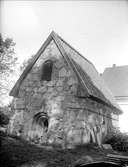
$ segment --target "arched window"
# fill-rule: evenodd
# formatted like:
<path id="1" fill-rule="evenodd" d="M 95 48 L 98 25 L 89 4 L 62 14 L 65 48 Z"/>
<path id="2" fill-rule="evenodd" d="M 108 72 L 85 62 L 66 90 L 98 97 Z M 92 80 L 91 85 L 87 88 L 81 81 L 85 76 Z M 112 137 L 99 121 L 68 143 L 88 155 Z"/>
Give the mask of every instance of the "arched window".
<path id="1" fill-rule="evenodd" d="M 41 127 L 44 128 L 45 132 L 47 132 L 48 128 L 48 123 L 49 125 L 48 119 L 48 115 L 47 114 L 43 112 L 38 112 L 40 113 L 35 114 L 33 118 L 33 124 L 37 124 Z"/>
<path id="2" fill-rule="evenodd" d="M 52 80 L 51 79 L 52 74 L 53 62 L 52 60 L 48 60 L 44 62 L 42 69 L 41 80 L 48 81 Z"/>

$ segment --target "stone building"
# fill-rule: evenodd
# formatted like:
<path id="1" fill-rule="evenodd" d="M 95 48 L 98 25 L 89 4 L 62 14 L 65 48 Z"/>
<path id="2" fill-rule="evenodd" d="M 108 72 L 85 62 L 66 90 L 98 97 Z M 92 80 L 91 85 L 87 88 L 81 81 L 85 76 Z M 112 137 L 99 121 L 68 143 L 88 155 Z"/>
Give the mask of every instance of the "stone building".
<path id="1" fill-rule="evenodd" d="M 66 144 L 79 144 L 88 143 L 92 142 L 100 145 L 105 137 L 111 130 L 112 125 L 111 114 L 113 113 L 117 115 L 121 114 L 121 111 L 119 107 L 116 103 L 111 93 L 105 85 L 102 79 L 92 63 L 85 58 L 72 47 L 58 35 L 53 31 L 46 40 L 30 63 L 26 68 L 12 89 L 10 95 L 14 97 L 13 101 L 15 113 L 12 119 L 10 124 L 12 132 L 21 135 L 29 140 L 34 140 L 40 143 L 51 143 L 63 145 Z"/>

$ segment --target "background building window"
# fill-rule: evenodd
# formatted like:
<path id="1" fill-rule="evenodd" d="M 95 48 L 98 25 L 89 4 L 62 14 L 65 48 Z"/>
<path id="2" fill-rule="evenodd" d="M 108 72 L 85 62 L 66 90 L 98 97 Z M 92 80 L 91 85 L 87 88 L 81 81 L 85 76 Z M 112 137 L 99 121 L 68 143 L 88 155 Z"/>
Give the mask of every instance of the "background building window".
<path id="1" fill-rule="evenodd" d="M 41 80 L 47 81 L 51 81 L 52 72 L 53 64 L 52 60 L 49 60 L 45 61 L 43 65 L 42 70 Z"/>

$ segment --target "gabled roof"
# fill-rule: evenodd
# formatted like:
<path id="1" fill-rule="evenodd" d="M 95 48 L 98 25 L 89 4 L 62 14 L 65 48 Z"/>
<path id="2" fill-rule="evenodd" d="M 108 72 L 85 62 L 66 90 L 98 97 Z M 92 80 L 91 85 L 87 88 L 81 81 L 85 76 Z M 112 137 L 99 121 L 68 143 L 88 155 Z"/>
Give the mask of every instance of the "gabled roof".
<path id="1" fill-rule="evenodd" d="M 35 56 L 32 61 L 26 68 L 23 72 L 18 81 L 17 81 L 15 85 L 12 89 L 10 93 L 11 96 L 17 97 L 18 95 L 19 88 L 22 82 L 33 66 L 47 46 L 51 41 L 52 40 L 54 40 L 55 43 L 63 57 L 69 66 L 74 71 L 78 78 L 86 93 L 85 97 L 92 98 L 101 102 L 118 111 L 117 113 L 121 113 L 120 107 L 117 104 L 111 93 L 107 87 L 92 63 L 88 60 L 85 58 L 71 46 L 58 35 L 53 31 L 51 33 L 39 50 Z"/>
<path id="2" fill-rule="evenodd" d="M 113 65 L 113 67 L 109 67 L 105 69 L 102 76 L 103 76 L 103 78 L 105 81 L 107 85 L 110 89 L 115 97 L 127 97 L 128 99 L 128 65 L 123 66 L 119 66 Z"/>

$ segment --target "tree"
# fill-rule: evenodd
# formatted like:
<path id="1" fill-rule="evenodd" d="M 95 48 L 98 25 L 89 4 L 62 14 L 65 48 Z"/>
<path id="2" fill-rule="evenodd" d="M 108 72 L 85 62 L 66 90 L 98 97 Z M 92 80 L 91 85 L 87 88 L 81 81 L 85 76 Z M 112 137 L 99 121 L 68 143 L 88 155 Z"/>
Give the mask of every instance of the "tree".
<path id="1" fill-rule="evenodd" d="M 0 74 L 2 73 L 6 74 L 4 73 L 8 74 L 13 71 L 13 68 L 16 63 L 17 59 L 18 58 L 14 57 L 15 51 L 14 53 L 14 48 L 15 44 L 11 38 L 5 38 L 7 39 L 3 40 L 1 33 L 0 36 Z"/>
<path id="2" fill-rule="evenodd" d="M 3 96 L 5 101 L 5 95 L 6 97 L 10 89 L 10 85 L 9 78 L 12 73 L 13 75 L 15 64 L 16 66 L 17 58 L 15 56 L 14 48 L 15 44 L 11 38 L 6 38 L 5 41 L 0 33 L 0 95 L 1 99 L 3 99 Z M 2 100 L 0 101 L 0 105 L 3 105 Z"/>
<path id="3" fill-rule="evenodd" d="M 9 122 L 9 117 L 2 112 L 0 110 L 0 127 L 2 127 L 6 126 Z"/>
<path id="4" fill-rule="evenodd" d="M 28 59 L 23 61 L 23 62 L 20 67 L 20 68 L 21 73 L 27 66 L 29 64 L 32 62 L 33 58 L 35 55 L 33 55 Z"/>

